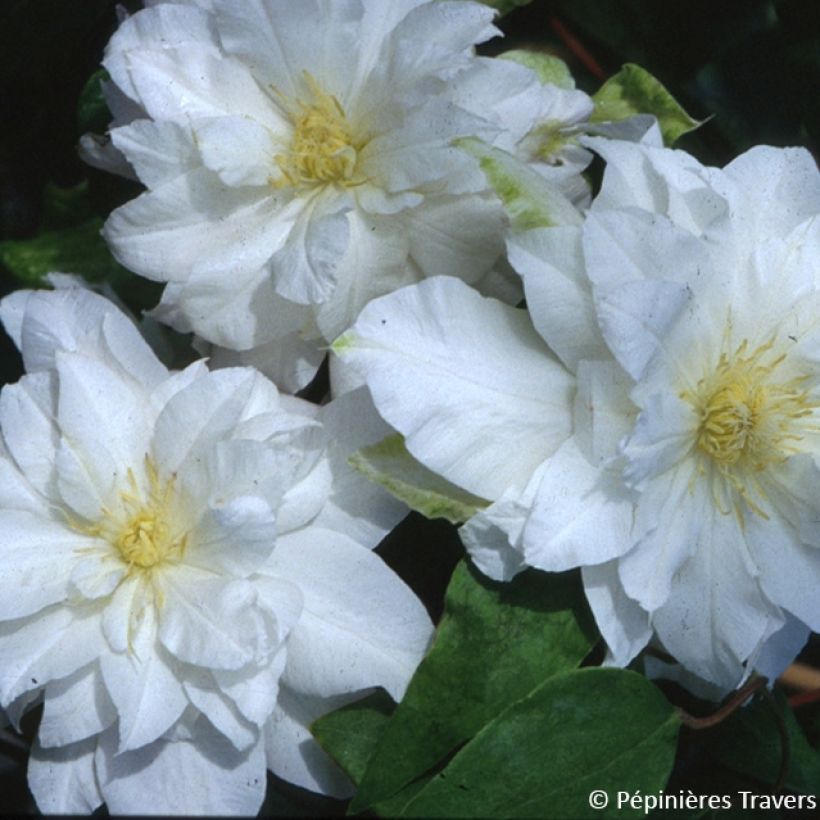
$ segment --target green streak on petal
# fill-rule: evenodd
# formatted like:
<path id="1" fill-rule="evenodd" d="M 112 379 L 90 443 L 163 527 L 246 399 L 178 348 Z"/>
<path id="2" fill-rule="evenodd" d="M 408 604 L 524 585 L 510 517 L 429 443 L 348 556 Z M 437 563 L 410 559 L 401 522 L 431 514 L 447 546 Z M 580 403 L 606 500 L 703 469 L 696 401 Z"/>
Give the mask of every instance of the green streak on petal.
<path id="1" fill-rule="evenodd" d="M 363 448 L 352 455 L 348 460 L 352 467 L 371 481 L 381 486 L 412 509 L 429 518 L 442 518 L 454 523 L 461 523 L 472 517 L 478 510 L 488 506 L 489 502 L 470 494 L 447 481 L 421 464 L 407 451 L 403 437 L 399 434 L 394 434 L 373 445 Z M 335 342 L 333 350 L 338 353 Z"/>
<path id="2" fill-rule="evenodd" d="M 564 194 L 543 177 L 524 163 L 506 152 L 490 146 L 475 137 L 455 140 L 455 145 L 476 158 L 489 183 L 501 200 L 510 218 L 514 231 L 524 231 L 532 228 L 579 224 L 582 220 L 580 213 Z"/>
<path id="3" fill-rule="evenodd" d="M 635 64 L 626 64 L 619 72 L 608 80 L 593 96 L 595 107 L 590 122 L 603 122 L 620 121 L 639 114 L 651 114 L 657 118 L 665 143 L 670 146 L 682 135 L 699 127 L 703 123 L 691 118 L 663 85 L 647 71 Z"/>

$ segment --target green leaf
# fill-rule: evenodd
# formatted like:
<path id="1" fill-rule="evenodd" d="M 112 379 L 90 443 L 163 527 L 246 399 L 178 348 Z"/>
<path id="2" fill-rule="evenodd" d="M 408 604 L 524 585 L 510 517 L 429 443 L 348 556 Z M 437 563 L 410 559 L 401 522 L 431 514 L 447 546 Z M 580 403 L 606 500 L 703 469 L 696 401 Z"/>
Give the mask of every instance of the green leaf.
<path id="1" fill-rule="evenodd" d="M 533 0 L 478 0 L 481 2 L 498 10 L 499 14 L 502 16 L 519 7 L 529 4 Z"/>
<path id="2" fill-rule="evenodd" d="M 778 730 L 777 715 L 782 720 L 788 734 L 788 758 L 789 766 L 784 786 L 791 791 L 814 795 L 820 794 L 820 754 L 807 741 L 783 695 L 777 690 L 773 702 L 766 697 L 758 697 L 749 705 L 739 710 L 713 730 L 710 730 L 708 748 L 712 756 L 730 769 L 750 776 L 770 787 L 777 781 L 783 752 L 781 738 Z"/>
<path id="3" fill-rule="evenodd" d="M 100 234 L 103 223 L 103 219 L 93 218 L 77 226 L 69 229 L 46 231 L 30 239 L 0 241 L 0 264 L 28 285 L 41 286 L 46 273 L 57 271 L 80 274 L 89 281 L 115 281 L 127 275 L 125 271 L 113 258 Z"/>
<path id="4" fill-rule="evenodd" d="M 476 158 L 489 183 L 501 200 L 511 220 L 513 229 L 519 231 L 540 227 L 581 224 L 582 218 L 580 213 L 565 195 L 546 179 L 524 163 L 503 150 L 495 148 L 476 138 L 465 138 L 454 141 L 457 146 Z"/>
<path id="5" fill-rule="evenodd" d="M 373 750 L 383 734 L 390 716 L 397 706 L 387 693 L 380 689 L 368 696 L 316 720 L 310 728 L 314 737 L 321 746 L 339 765 L 356 785 L 360 783 Z"/>
<path id="6" fill-rule="evenodd" d="M 666 784 L 674 762 L 680 718 L 661 692 L 641 675 L 625 670 L 589 668 L 554 677 L 485 726 L 405 807 L 403 815 L 415 817 L 626 817 L 644 815 L 643 808 L 618 807 L 618 791 L 656 795 Z M 606 793 L 610 802 L 607 811 L 591 811 L 590 794 L 597 789 Z"/>
<path id="7" fill-rule="evenodd" d="M 489 505 L 488 501 L 468 493 L 432 472 L 414 458 L 408 451 L 400 434 L 394 434 L 373 445 L 363 448 L 352 455 L 349 459 L 351 466 L 371 481 L 383 487 L 414 510 L 429 518 L 443 518 L 453 523 L 460 523 L 469 519 L 479 510 Z"/>
<path id="8" fill-rule="evenodd" d="M 456 747 L 471 738 L 512 703 L 525 696 L 545 680 L 578 666 L 597 638 L 577 573 L 549 574 L 530 569 L 508 583 L 491 583 L 463 561 L 455 570 L 446 594 L 445 609 L 433 646 L 412 679 L 405 696 L 388 723 L 351 806 L 351 811 L 362 811 L 391 797 L 440 761 Z"/>
<path id="9" fill-rule="evenodd" d="M 618 121 L 640 114 L 652 114 L 657 118 L 665 143 L 670 146 L 682 135 L 699 127 L 702 123 L 690 117 L 661 83 L 647 71 L 635 64 L 626 64 L 619 72 L 608 80 L 593 96 L 595 108 L 591 117 L 592 122 Z"/>
<path id="10" fill-rule="evenodd" d="M 498 55 L 500 59 L 511 60 L 535 71 L 542 83 L 554 85 L 562 89 L 571 90 L 575 88 L 575 82 L 566 63 L 558 57 L 547 53 L 522 49 L 514 49 Z"/>
<path id="11" fill-rule="evenodd" d="M 106 69 L 100 68 L 92 74 L 81 91 L 77 107 L 77 117 L 78 131 L 82 133 L 89 132 L 102 133 L 107 129 L 112 117 L 103 95 L 101 83 L 110 79 Z"/>
<path id="12" fill-rule="evenodd" d="M 42 228 L 48 230 L 74 227 L 90 219 L 93 213 L 89 198 L 88 181 L 84 180 L 76 186 L 68 188 L 63 188 L 50 181 L 45 186 L 43 194 L 43 207 Z"/>

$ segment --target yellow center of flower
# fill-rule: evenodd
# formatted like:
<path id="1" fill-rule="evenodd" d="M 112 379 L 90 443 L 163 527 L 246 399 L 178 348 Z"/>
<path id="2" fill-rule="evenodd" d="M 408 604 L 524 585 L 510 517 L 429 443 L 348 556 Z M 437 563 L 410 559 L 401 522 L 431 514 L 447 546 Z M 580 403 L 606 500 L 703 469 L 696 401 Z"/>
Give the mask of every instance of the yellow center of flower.
<path id="1" fill-rule="evenodd" d="M 187 533 L 178 531 L 174 526 L 172 510 L 174 476 L 163 482 L 159 478 L 155 465 L 146 457 L 145 470 L 148 486 L 147 494 L 141 493 L 133 473 L 128 473 L 129 489 L 120 493 L 125 515 L 111 541 L 129 567 L 136 567 L 147 570 L 165 562 L 178 560 L 183 556 L 187 543 Z"/>
<path id="2" fill-rule="evenodd" d="M 149 571 L 166 563 L 177 563 L 184 555 L 188 540 L 188 532 L 175 520 L 174 507 L 174 491 L 175 475 L 162 481 L 153 462 L 146 456 L 144 468 L 145 480 L 142 488 L 130 468 L 127 474 L 128 487 L 120 492 L 118 497 L 119 503 L 115 509 L 103 508 L 102 516 L 96 523 L 90 524 L 71 521 L 73 528 L 83 533 L 106 541 L 114 550 L 114 556 L 128 565 L 129 574 L 135 571 Z"/>
<path id="3" fill-rule="evenodd" d="M 354 178 L 358 152 L 361 146 L 357 146 L 343 108 L 335 97 L 326 93 L 309 73 L 305 72 L 305 83 L 308 90 L 309 102 L 289 98 L 274 89 L 288 112 L 293 125 L 292 139 L 287 151 L 276 155 L 274 159 L 281 172 L 281 177 L 271 180 L 273 187 L 300 186 L 312 186 L 329 183 L 348 185 L 355 184 Z"/>
<path id="4" fill-rule="evenodd" d="M 748 341 L 744 340 L 732 355 L 722 354 L 713 373 L 699 381 L 694 392 L 685 391 L 680 395 L 693 404 L 699 419 L 696 442 L 698 448 L 716 468 L 719 476 L 744 499 L 753 511 L 765 517 L 765 513 L 751 496 L 765 497 L 765 491 L 754 476 L 774 464 L 782 463 L 787 457 L 799 451 L 796 442 L 800 441 L 806 425 L 799 420 L 812 416 L 818 405 L 805 388 L 806 376 L 778 379 L 778 371 L 786 358 L 785 354 L 772 358 L 773 339 L 750 352 Z"/>

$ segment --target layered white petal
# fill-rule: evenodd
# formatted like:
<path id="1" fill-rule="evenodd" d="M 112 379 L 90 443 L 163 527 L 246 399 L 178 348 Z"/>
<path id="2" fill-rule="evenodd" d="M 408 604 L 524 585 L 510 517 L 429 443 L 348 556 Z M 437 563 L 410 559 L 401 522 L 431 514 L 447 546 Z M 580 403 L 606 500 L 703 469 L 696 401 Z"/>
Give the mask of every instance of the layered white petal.
<path id="1" fill-rule="evenodd" d="M 523 312 L 484 298 L 451 277 L 436 277 L 373 302 L 363 312 L 353 329 L 336 343 L 335 350 L 365 376 L 379 413 L 405 436 L 408 449 L 420 461 L 468 491 L 489 499 L 498 497 L 510 484 L 523 487 L 531 473 L 570 433 L 569 405 L 572 379 L 566 371 L 551 358 Z"/>
<path id="2" fill-rule="evenodd" d="M 138 806 L 143 814 L 166 815 L 256 815 L 262 803 L 266 784 L 264 747 L 260 741 L 245 752 L 237 752 L 227 739 L 212 730 L 208 731 L 201 723 L 197 727 L 196 742 L 159 740 L 135 750 L 118 753 L 115 737 L 110 731 L 102 736 L 95 758 L 99 787 L 111 814 L 130 814 Z"/>
<path id="3" fill-rule="evenodd" d="M 429 641 L 432 627 L 420 602 L 409 589 L 377 556 L 341 534 L 314 528 L 281 538 L 269 563 L 269 573 L 293 579 L 304 594 L 304 610 L 288 641 L 288 662 L 283 678 L 289 687 L 301 693 L 323 697 L 380 685 L 399 700 Z"/>

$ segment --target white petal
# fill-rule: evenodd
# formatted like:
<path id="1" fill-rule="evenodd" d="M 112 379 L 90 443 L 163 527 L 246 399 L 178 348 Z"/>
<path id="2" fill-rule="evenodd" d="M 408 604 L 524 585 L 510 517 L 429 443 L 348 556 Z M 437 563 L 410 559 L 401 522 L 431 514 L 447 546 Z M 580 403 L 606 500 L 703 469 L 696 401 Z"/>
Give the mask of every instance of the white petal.
<path id="1" fill-rule="evenodd" d="M 235 368 L 204 373 L 202 378 L 197 379 L 178 392 L 168 401 L 156 422 L 152 446 L 152 452 L 158 467 L 170 474 L 181 471 L 186 463 L 203 459 L 216 442 L 229 437 L 246 415 L 258 382 L 269 383 L 251 370 Z M 266 410 L 272 410 L 276 406 L 275 389 L 270 384 L 270 403 Z"/>
<path id="2" fill-rule="evenodd" d="M 690 462 L 653 480 L 641 495 L 637 508 L 634 534 L 629 546 L 636 545 L 620 560 L 619 571 L 621 581 L 628 595 L 639 603 L 648 611 L 654 611 L 666 601 L 675 582 L 674 577 L 685 560 L 697 552 L 714 548 L 724 548 L 720 541 L 715 541 L 711 521 L 716 512 L 704 478 L 698 475 L 696 463 Z M 733 514 L 724 516 L 736 523 Z"/>
<path id="3" fill-rule="evenodd" d="M 113 144 L 123 153 L 134 168 L 140 180 L 149 188 L 157 188 L 181 175 L 193 170 L 202 163 L 191 130 L 185 125 L 167 121 L 156 122 L 149 120 L 141 119 L 124 126 L 110 131 Z"/>
<path id="4" fill-rule="evenodd" d="M 536 329 L 570 370 L 574 372 L 579 361 L 585 359 L 605 359 L 610 355 L 601 336 L 594 310 L 590 285 L 586 275 L 581 245 L 581 230 L 573 226 L 530 230 L 509 238 L 507 247 L 510 263 L 523 278 L 528 308 Z"/>
<path id="5" fill-rule="evenodd" d="M 277 531 L 274 515 L 268 503 L 262 499 L 249 496 L 243 496 L 229 502 L 224 506 L 207 510 L 190 537 L 191 542 L 185 557 L 186 564 L 221 574 L 246 577 L 256 570 L 264 561 L 273 549 Z"/>
<path id="6" fill-rule="evenodd" d="M 761 586 L 770 599 L 796 616 L 815 631 L 820 630 L 820 606 L 818 602 L 818 590 L 820 586 L 820 545 L 801 543 L 793 523 L 773 510 L 768 521 L 763 521 L 759 516 L 749 517 L 747 536 L 755 562 L 759 568 Z M 816 529 L 817 516 L 816 505 L 813 509 L 813 524 Z"/>
<path id="7" fill-rule="evenodd" d="M 307 789 L 340 798 L 352 796 L 353 786 L 341 770 L 321 748 L 311 735 L 309 727 L 319 717 L 359 698 L 359 694 L 330 698 L 312 698 L 292 692 L 282 686 L 277 707 L 264 728 L 267 765 L 278 777 Z"/>
<path id="8" fill-rule="evenodd" d="M 803 623 L 786 612 L 786 622 L 769 637 L 749 660 L 749 666 L 753 667 L 755 671 L 773 681 L 777 679 L 795 659 L 802 650 L 811 634 L 811 630 Z"/>
<path id="9" fill-rule="evenodd" d="M 266 783 L 264 745 L 261 741 L 242 754 L 237 752 L 228 741 L 200 720 L 197 726 L 194 740 L 170 742 L 160 740 L 136 750 L 117 755 L 116 740 L 110 732 L 103 736 L 96 757 L 97 772 L 101 790 L 110 814 L 177 815 L 256 815 L 263 801 Z"/>
<path id="10" fill-rule="evenodd" d="M 314 522 L 317 526 L 342 532 L 364 546 L 375 547 L 382 539 L 407 513 L 406 506 L 350 468 L 347 459 L 358 449 L 377 442 L 388 436 L 392 431 L 377 414 L 368 391 L 362 388 L 337 398 L 322 407 L 319 413 L 329 439 L 328 453 L 329 465 L 333 475 L 332 494 Z"/>
<path id="11" fill-rule="evenodd" d="M 221 41 L 226 51 L 247 64 L 262 87 L 274 86 L 284 95 L 295 97 L 302 91 L 303 71 L 308 70 L 318 79 L 327 92 L 336 95 L 344 103 L 345 91 L 355 64 L 355 55 L 358 48 L 356 22 L 362 13 L 360 5 L 349 0 L 327 4 L 304 0 L 296 7 L 291 3 L 280 0 L 249 0 L 240 7 L 231 2 L 216 2 L 215 7 Z"/>
<path id="12" fill-rule="evenodd" d="M 692 404 L 675 395 L 666 392 L 651 395 L 642 403 L 643 407 L 635 422 L 634 428 L 622 446 L 622 451 L 629 462 L 624 470 L 624 477 L 628 485 L 643 491 L 647 484 L 682 462 L 692 450 L 694 444 L 697 440 L 697 433 L 700 420 Z"/>
<path id="13" fill-rule="evenodd" d="M 280 538 L 269 565 L 271 574 L 278 575 L 298 585 L 304 596 L 305 608 L 288 641 L 288 662 L 283 678 L 290 687 L 304 693 L 328 696 L 379 685 L 399 699 L 425 650 L 431 634 L 431 625 L 426 611 L 414 594 L 376 555 L 340 534 L 313 527 Z"/>
<path id="14" fill-rule="evenodd" d="M 212 673 L 219 687 L 236 705 L 242 715 L 256 725 L 261 726 L 271 715 L 276 705 L 279 688 L 279 681 L 288 656 L 284 645 L 275 655 L 273 660 L 255 668 L 239 670 L 213 670 Z"/>
<path id="15" fill-rule="evenodd" d="M 350 203 L 347 196 L 340 195 L 331 188 L 303 199 L 302 206 L 284 243 L 271 259 L 271 270 L 276 291 L 284 298 L 298 304 L 311 304 L 324 302 L 330 295 L 337 281 L 337 270 L 347 248 L 349 236 L 348 213 Z"/>
<path id="16" fill-rule="evenodd" d="M 606 642 L 615 665 L 625 667 L 647 644 L 652 634 L 648 613 L 626 595 L 618 577 L 617 559 L 601 564 L 582 567 L 582 574 L 586 596 L 594 615 L 599 629 Z"/>
<path id="17" fill-rule="evenodd" d="M 282 390 L 292 394 L 301 390 L 311 382 L 324 358 L 326 352 L 316 343 L 305 340 L 297 331 L 247 350 L 237 351 L 221 347 L 212 348 L 209 365 L 213 368 L 240 366 L 251 366 L 259 370 Z"/>
<path id="18" fill-rule="evenodd" d="M 521 545 L 522 536 L 532 503 L 533 492 L 540 482 L 544 464 L 535 472 L 523 494 L 510 488 L 493 504 L 476 514 L 460 528 L 459 535 L 473 562 L 483 573 L 494 580 L 507 581 L 526 568 Z"/>
<path id="19" fill-rule="evenodd" d="M 233 669 L 262 660 L 277 644 L 275 627 L 266 611 L 256 606 L 257 593 L 253 584 L 243 580 L 228 581 L 205 572 L 186 567 L 174 572 L 168 571 L 162 575 L 166 604 L 163 609 L 159 632 L 160 642 L 177 658 L 185 662 L 208 667 Z"/>
<path id="20" fill-rule="evenodd" d="M 90 814 L 102 804 L 103 800 L 95 775 L 94 756 L 98 739 L 94 737 L 81 742 L 58 748 L 44 749 L 35 741 L 30 754 L 28 770 L 28 784 L 40 811 L 46 814 Z"/>
<path id="21" fill-rule="evenodd" d="M 571 377 L 552 357 L 532 328 L 525 313 L 482 297 L 453 277 L 435 277 L 369 304 L 353 328 L 336 344 L 336 352 L 348 360 L 364 374 L 378 410 L 390 424 L 404 434 L 409 451 L 425 465 L 476 495 L 494 500 L 510 485 L 524 486 L 534 470 L 569 435 Z"/>
<path id="22" fill-rule="evenodd" d="M 577 388 L 574 405 L 574 436 L 579 449 L 591 464 L 604 467 L 611 463 L 618 451 L 618 446 L 624 437 L 633 427 L 636 409 L 629 397 L 632 381 L 614 361 L 595 361 L 583 360 L 578 363 L 577 376 Z"/>
<path id="23" fill-rule="evenodd" d="M 61 468 L 60 482 L 63 498 L 83 515 L 95 514 L 83 506 L 82 495 L 95 495 L 105 500 L 109 498 L 116 483 L 123 480 L 129 468 L 141 464 L 147 451 L 152 419 L 145 410 L 146 396 L 133 382 L 129 383 L 100 361 L 77 354 L 59 351 L 56 358 L 60 388 L 58 406 L 58 419 L 63 436 L 61 448 L 72 454 L 86 475 L 85 486 L 79 483 L 80 472 L 70 485 Z"/>
<path id="24" fill-rule="evenodd" d="M 569 439 L 545 464 L 530 515 L 523 533 L 523 553 L 527 564 L 549 571 L 561 571 L 581 565 L 599 564 L 621 555 L 633 544 L 633 520 L 635 497 L 622 483 L 619 475 L 614 470 L 603 470 L 591 464 L 580 451 L 574 439 Z"/>
<path id="25" fill-rule="evenodd" d="M 231 187 L 268 185 L 275 170 L 273 159 L 279 146 L 272 133 L 262 125 L 246 116 L 223 116 L 199 120 L 192 126 L 192 133 L 205 165 L 217 174 L 224 183 Z"/>
<path id="26" fill-rule="evenodd" d="M 139 99 L 138 93 L 133 85 L 128 71 L 127 54 L 135 49 L 171 47 L 187 43 L 196 43 L 217 54 L 217 42 L 207 16 L 202 10 L 177 4 L 163 4 L 149 12 L 141 12 L 127 17 L 112 38 L 106 50 L 105 66 L 119 89 L 135 101 Z"/>
<path id="27" fill-rule="evenodd" d="M 152 385 L 165 376 L 167 372 L 138 332 L 133 322 L 110 301 L 84 287 L 69 286 L 50 291 L 19 291 L 3 300 L 0 310 L 4 323 L 10 319 L 15 324 L 19 322 L 17 340 L 23 354 L 24 364 L 29 373 L 41 370 L 49 370 L 55 368 L 55 351 L 59 349 L 111 357 L 127 373 L 146 385 Z"/>
<path id="28" fill-rule="evenodd" d="M 667 651 L 689 670 L 700 677 L 725 688 L 735 688 L 745 675 L 743 664 L 770 630 L 772 619 L 777 620 L 781 615 L 761 591 L 759 582 L 749 574 L 743 533 L 734 516 L 715 513 L 709 523 L 711 532 L 700 540 L 699 549 L 676 573 L 669 597 L 664 605 L 653 613 L 652 622 Z"/>
<path id="29" fill-rule="evenodd" d="M 44 747 L 63 746 L 80 741 L 100 733 L 113 724 L 117 717 L 117 713 L 106 691 L 97 664 L 92 664 L 63 679 L 49 682 L 45 689 L 43 714 L 39 725 L 38 734 L 39 743 Z"/>
<path id="30" fill-rule="evenodd" d="M 55 464 L 59 435 L 54 419 L 57 401 L 56 379 L 52 373 L 35 373 L 24 375 L 17 384 L 4 386 L 0 395 L 0 419 L 5 446 L 25 478 L 37 492 L 51 500 L 56 496 L 55 485 Z"/>
<path id="31" fill-rule="evenodd" d="M 0 509 L 0 529 L 4 543 L 0 556 L 0 619 L 8 620 L 33 614 L 52 604 L 65 600 L 68 595 L 69 581 L 76 559 L 76 551 L 88 547 L 91 542 L 88 537 L 75 532 L 66 526 L 28 512 Z"/>
<path id="32" fill-rule="evenodd" d="M 712 177 L 712 181 L 716 188 L 726 195 L 732 206 L 732 219 L 758 243 L 767 237 L 782 237 L 804 220 L 820 213 L 820 186 L 817 179 L 817 165 L 811 154 L 804 148 L 776 148 L 769 146 L 756 146 L 739 156 Z M 720 179 L 724 174 L 734 185 L 729 187 Z"/>
<path id="33" fill-rule="evenodd" d="M 381 215 L 365 214 L 360 209 L 349 212 L 348 219 L 350 235 L 345 255 L 338 266 L 336 287 L 325 303 L 316 308 L 316 322 L 324 338 L 331 341 L 350 326 L 367 303 L 377 297 L 418 280 L 419 276 L 408 263 L 409 241 L 403 216 L 401 222 Z"/>
<path id="34" fill-rule="evenodd" d="M 149 605 L 143 609 L 142 620 L 129 636 L 130 642 L 129 651 L 119 654 L 108 652 L 101 655 L 101 669 L 106 688 L 119 716 L 118 733 L 120 751 L 139 748 L 161 736 L 181 715 L 188 703 L 179 681 L 170 665 L 174 662 L 157 645 L 156 617 L 153 606 Z"/>
<path id="35" fill-rule="evenodd" d="M 185 44 L 172 48 L 145 50 L 132 50 L 124 55 L 125 66 L 139 102 L 153 119 L 175 121 L 181 123 L 208 117 L 237 115 L 250 117 L 263 125 L 276 130 L 283 129 L 283 119 L 269 97 L 253 79 L 247 67 L 234 59 L 213 53 L 210 47 L 199 44 Z"/>
<path id="36" fill-rule="evenodd" d="M 104 226 L 103 234 L 117 259 L 138 274 L 163 281 L 183 281 L 200 268 L 206 271 L 220 269 L 222 278 L 257 274 L 284 240 L 294 219 L 287 209 L 288 195 L 275 195 L 269 188 L 228 188 L 210 169 L 198 168 L 181 175 L 113 211 Z M 236 283 L 231 281 L 226 290 L 234 287 Z"/>
<path id="37" fill-rule="evenodd" d="M 184 684 L 185 692 L 191 702 L 221 734 L 225 736 L 239 752 L 247 750 L 259 740 L 258 730 L 240 714 L 226 696 L 219 691 L 209 670 L 189 669 Z"/>
<path id="38" fill-rule="evenodd" d="M 410 239 L 410 254 L 425 276 L 450 275 L 472 283 L 480 279 L 497 261 L 504 251 L 503 234 L 504 214 L 503 209 L 495 198 L 475 195 L 456 197 L 436 197 L 403 215 Z"/>
<path id="39" fill-rule="evenodd" d="M 15 621 L 0 624 L 0 656 L 4 659 L 0 671 L 0 700 L 7 704 L 24 692 L 41 687 L 51 680 L 65 677 L 92 661 L 99 653 L 102 639 L 98 613 L 92 608 L 77 614 L 65 608 L 52 608 L 23 624 Z"/>

